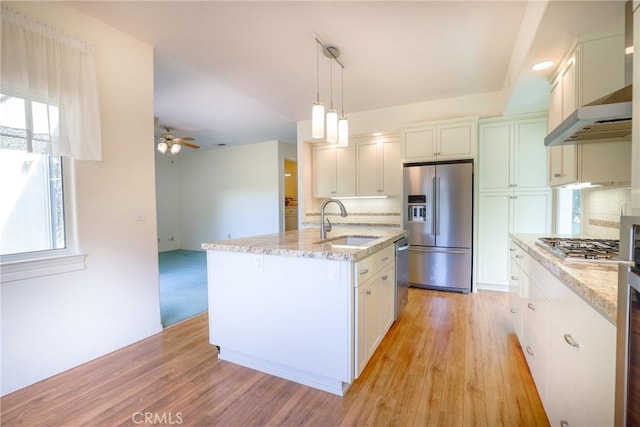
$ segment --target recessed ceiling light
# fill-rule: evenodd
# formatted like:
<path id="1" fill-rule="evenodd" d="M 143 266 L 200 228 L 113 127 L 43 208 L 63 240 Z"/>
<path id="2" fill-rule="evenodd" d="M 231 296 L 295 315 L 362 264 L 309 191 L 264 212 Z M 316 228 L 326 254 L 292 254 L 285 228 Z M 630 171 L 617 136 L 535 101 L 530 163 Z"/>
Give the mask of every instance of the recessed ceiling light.
<path id="1" fill-rule="evenodd" d="M 382 132 L 375 132 L 374 131 L 373 136 L 381 136 L 382 134 Z"/>
<path id="2" fill-rule="evenodd" d="M 551 61 L 542 61 L 532 66 L 531 69 L 535 71 L 539 71 L 544 70 L 550 68 L 553 64 L 553 62 Z"/>

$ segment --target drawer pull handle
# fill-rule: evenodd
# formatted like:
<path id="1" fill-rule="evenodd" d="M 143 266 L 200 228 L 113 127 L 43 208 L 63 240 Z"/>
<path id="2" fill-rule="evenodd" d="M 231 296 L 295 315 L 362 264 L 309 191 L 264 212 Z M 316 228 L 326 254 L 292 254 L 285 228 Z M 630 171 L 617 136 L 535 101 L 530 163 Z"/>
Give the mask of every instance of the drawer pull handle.
<path id="1" fill-rule="evenodd" d="M 529 346 L 527 346 L 526 349 L 526 351 L 529 355 L 534 356 L 534 354 L 532 348 Z"/>
<path id="2" fill-rule="evenodd" d="M 382 275 L 382 280 L 385 281 L 388 279 L 388 275 L 384 275 L 383 277 Z"/>
<path id="3" fill-rule="evenodd" d="M 382 260 L 382 262 L 386 262 L 389 258 L 390 257 L 384 257 Z"/>
<path id="4" fill-rule="evenodd" d="M 510 312 L 514 314 L 516 313 L 516 310 L 513 308 L 512 309 L 511 307 Z"/>
<path id="5" fill-rule="evenodd" d="M 575 348 L 579 348 L 579 343 L 573 338 L 571 334 L 564 334 L 564 339 L 567 344 Z"/>
<path id="6" fill-rule="evenodd" d="M 511 252 L 515 252 L 517 250 L 515 248 L 511 248 L 509 249 Z"/>
<path id="7" fill-rule="evenodd" d="M 555 173 L 554 176 L 556 178 L 558 178 L 562 176 L 563 175 L 559 173 Z"/>
<path id="8" fill-rule="evenodd" d="M 561 420 L 560 425 L 562 427 L 568 427 L 570 426 L 569 422 L 565 420 Z"/>
<path id="9" fill-rule="evenodd" d="M 514 280 L 519 280 L 519 277 L 517 276 L 511 276 L 511 279 Z"/>
<path id="10" fill-rule="evenodd" d="M 372 294 L 371 290 L 366 290 L 366 295 L 371 295 Z"/>
<path id="11" fill-rule="evenodd" d="M 369 270 L 368 268 L 363 269 L 365 270 L 360 270 L 360 274 L 366 274 L 370 271 Z"/>
<path id="12" fill-rule="evenodd" d="M 519 254 L 518 254 L 514 256 L 517 258 L 520 259 L 524 258 L 523 257 L 523 256 Z"/>
<path id="13" fill-rule="evenodd" d="M 534 304 L 530 302 L 527 305 L 527 306 L 530 310 L 535 311 L 535 309 L 536 309 Z"/>

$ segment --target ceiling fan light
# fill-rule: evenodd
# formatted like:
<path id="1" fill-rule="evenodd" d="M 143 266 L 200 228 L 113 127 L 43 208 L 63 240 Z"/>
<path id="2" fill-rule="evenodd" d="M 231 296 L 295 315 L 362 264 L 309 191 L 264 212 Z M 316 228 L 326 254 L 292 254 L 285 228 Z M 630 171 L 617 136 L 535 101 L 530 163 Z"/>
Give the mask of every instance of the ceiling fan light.
<path id="1" fill-rule="evenodd" d="M 181 145 L 176 143 L 172 143 L 170 151 L 171 151 L 171 154 L 177 154 L 181 149 Z"/>
<path id="2" fill-rule="evenodd" d="M 315 139 L 320 139 L 324 137 L 324 117 L 325 111 L 323 103 L 314 103 L 312 110 L 312 137 Z"/>
<path id="3" fill-rule="evenodd" d="M 326 120 L 326 130 L 327 134 L 326 138 L 329 143 L 338 143 L 338 115 L 336 110 L 332 109 L 327 113 Z"/>
<path id="4" fill-rule="evenodd" d="M 157 151 L 158 151 L 163 154 L 165 154 L 167 150 L 168 146 L 166 142 L 161 142 L 157 144 Z"/>
<path id="5" fill-rule="evenodd" d="M 338 121 L 338 146 L 344 147 L 348 146 L 349 141 L 348 140 L 348 121 L 346 117 L 341 116 Z"/>

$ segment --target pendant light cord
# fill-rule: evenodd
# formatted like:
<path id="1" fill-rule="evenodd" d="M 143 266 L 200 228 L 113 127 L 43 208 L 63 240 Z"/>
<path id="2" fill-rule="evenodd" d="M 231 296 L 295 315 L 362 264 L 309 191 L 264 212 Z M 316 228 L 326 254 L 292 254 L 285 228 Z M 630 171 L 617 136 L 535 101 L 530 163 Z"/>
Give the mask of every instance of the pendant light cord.
<path id="1" fill-rule="evenodd" d="M 319 43 L 316 38 L 317 45 L 315 46 L 317 47 L 316 52 L 316 68 L 317 74 L 316 72 L 317 80 L 317 103 L 320 103 L 319 92 Z"/>
<path id="2" fill-rule="evenodd" d="M 344 117 L 344 68 L 342 68 L 341 71 L 341 109 L 342 113 L 341 116 Z"/>
<path id="3" fill-rule="evenodd" d="M 330 109 L 333 110 L 333 87 L 332 68 L 333 60 L 330 60 L 330 83 L 331 107 Z"/>

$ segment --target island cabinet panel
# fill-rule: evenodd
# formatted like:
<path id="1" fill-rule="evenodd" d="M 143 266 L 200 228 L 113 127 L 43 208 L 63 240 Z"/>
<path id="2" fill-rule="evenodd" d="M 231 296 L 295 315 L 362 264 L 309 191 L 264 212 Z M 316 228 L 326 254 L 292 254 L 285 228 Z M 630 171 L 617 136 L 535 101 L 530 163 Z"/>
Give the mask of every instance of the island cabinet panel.
<path id="1" fill-rule="evenodd" d="M 355 378 L 359 376 L 389 329 L 393 322 L 395 299 L 395 267 L 394 246 L 392 245 L 354 264 L 355 271 L 356 301 L 356 355 Z"/>
<path id="2" fill-rule="evenodd" d="M 512 241 L 512 266 L 511 275 L 527 278 L 513 287 L 513 293 L 520 292 L 519 305 L 522 311 L 522 337 L 518 337 L 551 425 L 604 426 L 614 425 L 615 365 L 616 331 L 615 326 L 555 277 L 525 250 Z M 518 316 L 511 317 L 518 323 Z"/>
<path id="3" fill-rule="evenodd" d="M 208 250 L 207 254 L 209 295 L 210 342 L 220 347 L 219 358 L 337 394 L 342 395 L 353 379 L 353 334 L 354 326 L 353 263 L 344 261 Z"/>

